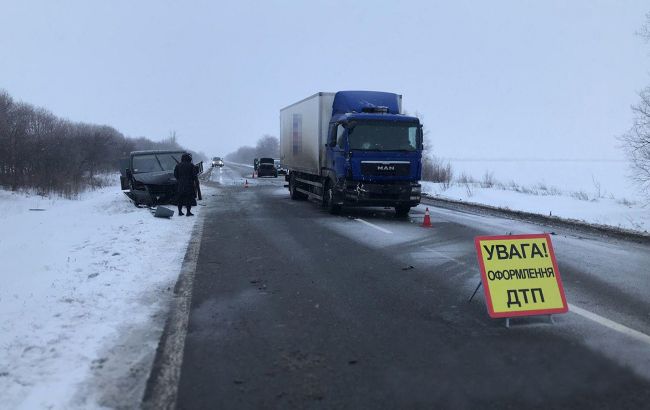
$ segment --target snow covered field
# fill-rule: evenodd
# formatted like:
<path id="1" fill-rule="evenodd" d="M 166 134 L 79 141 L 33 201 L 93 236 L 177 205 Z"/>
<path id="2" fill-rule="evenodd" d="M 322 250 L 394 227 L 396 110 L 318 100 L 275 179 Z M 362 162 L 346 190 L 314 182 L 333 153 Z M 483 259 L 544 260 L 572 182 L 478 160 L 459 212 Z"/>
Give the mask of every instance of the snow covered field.
<path id="1" fill-rule="evenodd" d="M 447 187 L 442 184 L 423 182 L 423 191 L 433 196 L 552 216 L 644 232 L 650 231 L 650 206 L 627 177 L 629 170 L 626 162 L 615 161 L 458 161 L 450 160 L 455 181 Z"/>
<path id="2" fill-rule="evenodd" d="M 544 185 L 568 192 L 584 192 L 591 196 L 613 197 L 635 201 L 641 199 L 640 194 L 635 185 L 629 178 L 631 172 L 628 162 L 623 160 L 537 160 L 515 159 L 491 160 L 471 160 L 449 159 L 441 159 L 451 164 L 455 177 L 463 174 L 470 176 L 478 181 L 482 180 L 486 172 L 491 173 L 494 180 L 507 185 L 513 182 L 521 186 L 531 187 L 540 185 Z"/>
<path id="3" fill-rule="evenodd" d="M 0 393 L 2 408 L 99 408 L 116 383 L 133 384 L 127 388 L 135 397 L 141 394 L 165 319 L 162 313 L 171 299 L 173 290 L 194 225 L 202 212 L 199 206 L 196 217 L 153 218 L 149 210 L 135 208 L 116 185 L 82 195 L 80 200 L 51 199 L 0 191 L 0 253 L 2 260 L 0 295 Z"/>

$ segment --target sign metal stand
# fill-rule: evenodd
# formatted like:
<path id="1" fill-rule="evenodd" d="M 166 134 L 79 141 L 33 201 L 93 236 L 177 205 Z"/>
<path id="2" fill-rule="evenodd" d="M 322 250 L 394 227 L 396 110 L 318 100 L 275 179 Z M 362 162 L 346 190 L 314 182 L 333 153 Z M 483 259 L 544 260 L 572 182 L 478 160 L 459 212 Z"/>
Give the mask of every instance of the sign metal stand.
<path id="1" fill-rule="evenodd" d="M 468 303 L 471 303 L 474 297 L 481 286 L 482 285 L 482 281 L 479 281 L 478 285 L 477 286 L 472 295 L 468 301 Z"/>
<path id="2" fill-rule="evenodd" d="M 513 318 L 508 317 L 506 318 L 505 319 L 505 327 L 509 329 L 511 325 L 510 320 Z M 554 319 L 552 314 L 549 314 L 548 317 L 549 323 L 554 325 L 555 323 Z"/>

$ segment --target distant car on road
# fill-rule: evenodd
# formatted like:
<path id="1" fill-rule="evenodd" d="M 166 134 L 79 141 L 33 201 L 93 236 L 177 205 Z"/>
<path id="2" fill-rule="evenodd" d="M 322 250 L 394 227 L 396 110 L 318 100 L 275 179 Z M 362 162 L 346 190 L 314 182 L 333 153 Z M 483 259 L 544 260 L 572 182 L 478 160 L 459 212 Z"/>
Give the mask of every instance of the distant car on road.
<path id="1" fill-rule="evenodd" d="M 224 165 L 224 161 L 219 157 L 213 157 L 212 162 L 212 167 L 217 167 L 215 166 L 223 167 Z"/>
<path id="2" fill-rule="evenodd" d="M 279 159 L 274 159 L 274 164 L 277 170 L 278 174 L 282 175 L 286 175 L 287 173 L 286 169 L 285 169 L 282 167 Z"/>
<path id="3" fill-rule="evenodd" d="M 275 168 L 275 163 L 273 158 L 260 158 L 257 169 L 258 175 L 259 177 L 266 176 L 271 176 L 277 178 L 278 176 L 278 171 L 276 167 Z"/>
<path id="4" fill-rule="evenodd" d="M 174 176 L 174 168 L 180 161 L 185 151 L 157 150 L 149 150 L 145 151 L 132 151 L 128 158 L 121 159 L 120 164 L 121 177 L 120 175 L 121 188 L 127 197 L 131 199 L 136 206 L 144 205 L 149 206 L 174 203 L 176 195 L 177 182 Z M 203 170 L 203 162 L 195 164 L 200 174 Z"/>

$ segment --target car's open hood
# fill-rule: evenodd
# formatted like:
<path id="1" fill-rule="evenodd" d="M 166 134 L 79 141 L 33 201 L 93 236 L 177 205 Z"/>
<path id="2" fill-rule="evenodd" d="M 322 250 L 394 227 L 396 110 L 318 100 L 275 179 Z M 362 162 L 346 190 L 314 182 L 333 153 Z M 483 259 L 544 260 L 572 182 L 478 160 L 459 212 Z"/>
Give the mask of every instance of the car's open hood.
<path id="1" fill-rule="evenodd" d="M 174 176 L 173 171 L 158 171 L 160 172 L 155 172 L 136 174 L 133 176 L 135 180 L 144 184 L 149 185 L 171 185 L 176 184 L 176 180 Z"/>

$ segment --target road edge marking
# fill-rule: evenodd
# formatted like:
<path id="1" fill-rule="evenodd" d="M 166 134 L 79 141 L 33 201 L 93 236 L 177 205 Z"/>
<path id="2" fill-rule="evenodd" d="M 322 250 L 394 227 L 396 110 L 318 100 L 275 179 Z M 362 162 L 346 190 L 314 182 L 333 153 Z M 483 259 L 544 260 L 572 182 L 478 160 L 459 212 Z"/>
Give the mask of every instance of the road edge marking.
<path id="1" fill-rule="evenodd" d="M 601 316 L 572 304 L 569 304 L 569 311 L 609 328 L 623 334 L 650 345 L 650 336 L 646 334 Z"/>
<path id="2" fill-rule="evenodd" d="M 369 222 L 364 220 L 360 218 L 356 218 L 353 220 L 360 222 L 361 222 L 382 232 L 389 234 L 393 234 L 393 232 L 388 230 Z"/>
<path id="3" fill-rule="evenodd" d="M 203 211 L 200 218 L 194 227 L 174 290 L 175 297 L 172 303 L 171 311 L 166 322 L 147 381 L 141 404 L 141 409 L 175 409 L 176 405 L 186 335 L 188 327 L 194 279 L 203 232 L 205 217 Z"/>

